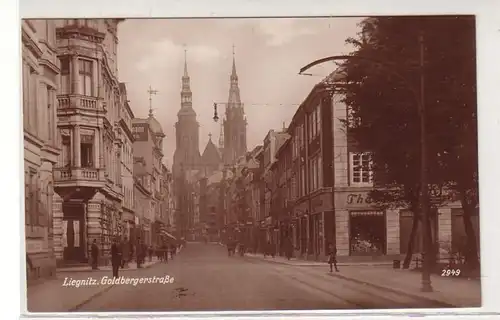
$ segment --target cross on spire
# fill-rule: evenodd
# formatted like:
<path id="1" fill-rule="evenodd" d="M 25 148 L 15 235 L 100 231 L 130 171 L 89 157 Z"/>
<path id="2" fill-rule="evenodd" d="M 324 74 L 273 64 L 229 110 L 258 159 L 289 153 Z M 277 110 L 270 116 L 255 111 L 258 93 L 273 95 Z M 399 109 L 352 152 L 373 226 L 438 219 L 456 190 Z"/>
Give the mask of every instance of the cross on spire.
<path id="1" fill-rule="evenodd" d="M 209 140 L 213 139 L 212 138 L 212 134 L 210 133 L 207 135 L 209 136 Z"/>
<path id="2" fill-rule="evenodd" d="M 186 44 L 183 45 L 184 49 L 184 56 L 185 60 L 184 67 L 184 77 L 187 77 L 188 76 L 187 67 L 187 51 Z"/>
<path id="3" fill-rule="evenodd" d="M 234 58 L 235 55 L 235 46 L 233 43 L 232 48 L 232 54 Z"/>
<path id="4" fill-rule="evenodd" d="M 149 116 L 152 117 L 153 117 L 152 99 L 152 96 L 158 94 L 158 90 L 153 90 L 150 84 L 148 91 L 147 91 L 149 95 Z"/>

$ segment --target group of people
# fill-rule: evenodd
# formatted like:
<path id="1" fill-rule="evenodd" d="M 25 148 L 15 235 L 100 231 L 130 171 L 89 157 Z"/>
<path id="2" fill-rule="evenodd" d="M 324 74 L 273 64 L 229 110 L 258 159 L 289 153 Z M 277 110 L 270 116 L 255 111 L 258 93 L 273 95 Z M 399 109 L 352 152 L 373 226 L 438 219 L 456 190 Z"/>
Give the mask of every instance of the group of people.
<path id="1" fill-rule="evenodd" d="M 162 262 L 168 262 L 169 256 L 170 253 L 170 259 L 173 259 L 180 245 L 179 244 L 169 243 L 163 243 L 163 244 L 155 249 L 155 253 L 158 259 Z"/>
<path id="2" fill-rule="evenodd" d="M 143 263 L 148 255 L 151 262 L 154 251 L 159 259 L 160 260 L 166 262 L 168 261 L 168 254 L 169 252 L 172 259 L 177 251 L 177 245 L 173 244 L 163 244 L 160 248 L 156 248 L 156 250 L 151 246 L 148 247 L 144 242 L 139 239 L 138 243 L 135 245 L 126 238 L 122 241 L 118 238 L 114 238 L 111 248 L 111 261 L 113 277 L 118 277 L 118 272 L 120 268 L 128 268 L 128 264 L 133 261 L 134 257 L 137 264 L 137 268 L 142 268 Z M 91 258 L 92 270 L 98 270 L 99 250 L 96 239 L 94 239 L 91 248 Z"/>

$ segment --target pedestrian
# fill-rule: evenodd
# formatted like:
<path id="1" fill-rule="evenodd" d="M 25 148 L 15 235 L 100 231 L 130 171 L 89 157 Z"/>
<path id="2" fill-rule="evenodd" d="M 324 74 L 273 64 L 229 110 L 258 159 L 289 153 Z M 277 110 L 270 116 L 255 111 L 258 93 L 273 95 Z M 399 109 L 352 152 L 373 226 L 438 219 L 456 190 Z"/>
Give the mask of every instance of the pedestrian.
<path id="1" fill-rule="evenodd" d="M 117 238 L 115 238 L 111 247 L 111 258 L 113 277 L 116 278 L 118 277 L 118 274 L 119 268 L 122 262 L 121 248 L 120 243 L 119 243 Z"/>
<path id="2" fill-rule="evenodd" d="M 142 253 L 143 249 L 142 244 L 140 239 L 138 239 L 138 243 L 136 247 L 136 258 L 137 268 L 141 268 L 142 266 Z"/>
<path id="3" fill-rule="evenodd" d="M 94 270 L 98 270 L 98 261 L 99 249 L 97 245 L 97 241 L 98 240 L 94 239 L 92 244 L 91 247 L 92 269 Z"/>
<path id="4" fill-rule="evenodd" d="M 284 247 L 285 253 L 287 260 L 290 260 L 293 254 L 293 245 L 291 239 L 287 237 L 285 240 Z"/>
<path id="5" fill-rule="evenodd" d="M 127 267 L 128 269 L 128 263 L 130 259 L 130 244 L 126 237 L 125 237 L 121 247 L 122 259 L 121 267 L 122 269 Z"/>
<path id="6" fill-rule="evenodd" d="M 336 257 L 337 249 L 332 245 L 334 244 L 329 244 L 329 259 L 328 261 L 330 269 L 330 272 L 333 272 L 333 265 L 335 268 L 336 272 L 339 272 L 339 270 L 337 266 L 337 261 Z"/>
<path id="7" fill-rule="evenodd" d="M 168 263 L 168 249 L 166 244 L 164 243 L 163 243 L 161 248 L 160 251 L 162 257 L 162 261 L 165 261 L 163 262 Z"/>

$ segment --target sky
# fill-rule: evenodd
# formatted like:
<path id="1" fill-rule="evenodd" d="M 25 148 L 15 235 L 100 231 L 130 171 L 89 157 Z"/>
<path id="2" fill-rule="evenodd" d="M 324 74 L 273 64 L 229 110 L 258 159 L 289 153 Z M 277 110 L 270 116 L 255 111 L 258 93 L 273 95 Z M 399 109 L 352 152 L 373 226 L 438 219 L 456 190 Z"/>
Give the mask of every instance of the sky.
<path id="1" fill-rule="evenodd" d="M 354 49 L 344 43 L 346 38 L 357 35 L 360 18 L 305 18 L 299 19 L 262 18 L 258 19 L 127 19 L 119 25 L 118 65 L 119 79 L 127 85 L 128 100 L 136 118 L 147 118 L 149 107 L 149 86 L 159 91 L 152 98 L 153 111 L 156 119 L 160 122 L 166 135 L 163 148 L 165 156 L 163 162 L 171 168 L 175 144 L 175 124 L 180 106 L 181 79 L 184 65 L 184 50 L 187 49 L 187 60 L 194 106 L 200 126 L 200 154 L 204 149 L 211 133 L 214 144 L 218 143 L 221 119 L 217 124 L 213 119 L 213 102 L 225 103 L 228 99 L 234 44 L 234 50 L 242 103 L 244 103 L 248 123 L 247 130 L 247 145 L 249 151 L 261 143 L 269 130 L 278 130 L 288 125 L 298 107 L 308 95 L 312 87 L 336 68 L 331 62 L 310 69 L 311 76 L 297 75 L 300 68 L 315 60 L 332 55 L 349 53 Z M 225 111 L 222 105 L 218 109 L 220 117 Z"/>

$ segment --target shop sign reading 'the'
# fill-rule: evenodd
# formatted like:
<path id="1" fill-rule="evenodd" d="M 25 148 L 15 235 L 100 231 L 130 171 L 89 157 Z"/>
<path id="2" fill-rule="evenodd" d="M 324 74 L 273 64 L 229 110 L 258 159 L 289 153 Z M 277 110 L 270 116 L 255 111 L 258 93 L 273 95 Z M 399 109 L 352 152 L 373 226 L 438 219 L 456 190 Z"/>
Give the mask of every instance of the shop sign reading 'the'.
<path id="1" fill-rule="evenodd" d="M 346 200 L 347 205 L 360 205 L 364 204 L 369 205 L 373 203 L 373 200 L 365 193 L 350 193 L 352 194 L 348 194 Z"/>

